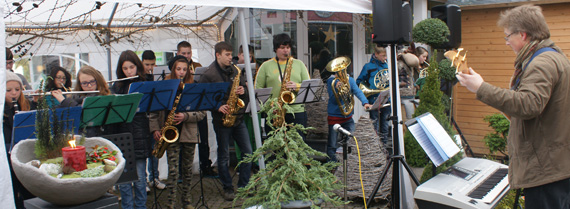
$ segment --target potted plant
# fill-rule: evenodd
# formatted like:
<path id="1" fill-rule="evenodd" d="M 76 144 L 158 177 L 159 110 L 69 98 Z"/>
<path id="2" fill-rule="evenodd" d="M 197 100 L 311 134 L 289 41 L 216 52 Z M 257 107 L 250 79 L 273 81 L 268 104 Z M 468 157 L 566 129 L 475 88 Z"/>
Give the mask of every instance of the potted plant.
<path id="1" fill-rule="evenodd" d="M 260 205 L 264 208 L 279 208 L 292 201 L 301 201 L 309 204 L 310 208 L 319 208 L 319 202 L 330 202 L 336 205 L 346 204 L 340 198 L 333 193 L 333 190 L 342 188 L 340 181 L 330 172 L 340 164 L 332 162 L 322 164 L 309 156 L 326 156 L 326 154 L 317 151 L 308 146 L 303 140 L 298 131 L 305 131 L 309 129 L 299 124 L 292 124 L 284 123 L 281 125 L 275 126 L 272 122 L 274 118 L 280 117 L 281 108 L 290 111 L 290 107 L 285 103 L 282 107 L 277 103 L 277 99 L 271 99 L 263 105 L 262 110 L 268 114 L 267 123 L 272 129 L 263 145 L 255 151 L 252 155 L 245 158 L 239 163 L 252 162 L 256 161 L 262 157 L 267 160 L 266 167 L 251 177 L 248 186 L 238 189 L 237 197 L 234 202 L 239 199 L 245 199 L 242 207 L 246 207 Z"/>
<path id="2" fill-rule="evenodd" d="M 69 127 L 64 121 L 65 113 L 59 118 L 55 112 L 55 108 L 48 108 L 44 95 L 39 99 L 38 108 L 36 112 L 36 139 L 28 139 L 18 142 L 11 151 L 11 161 L 14 172 L 25 188 L 37 197 L 57 205 L 76 205 L 95 200 L 105 194 L 108 189 L 114 185 L 122 173 L 125 163 L 119 148 L 110 141 L 101 137 L 87 138 L 81 137 L 80 144 L 84 147 L 65 147 L 70 139 L 75 139 L 72 135 L 73 127 Z M 70 154 L 62 157 L 62 152 L 66 152 L 68 149 Z"/>

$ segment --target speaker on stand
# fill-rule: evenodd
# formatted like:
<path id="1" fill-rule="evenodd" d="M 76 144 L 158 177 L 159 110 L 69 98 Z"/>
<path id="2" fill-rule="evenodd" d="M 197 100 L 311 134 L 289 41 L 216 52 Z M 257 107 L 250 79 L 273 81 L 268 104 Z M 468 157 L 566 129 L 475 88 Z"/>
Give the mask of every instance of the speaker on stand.
<path id="1" fill-rule="evenodd" d="M 391 67 L 390 88 L 394 97 L 391 98 L 392 115 L 389 119 L 392 123 L 393 154 L 389 156 L 389 160 L 387 166 L 378 180 L 372 192 L 368 198 L 367 203 L 370 206 L 371 201 L 375 196 L 387 173 L 391 166 L 393 167 L 391 192 L 392 200 L 392 208 L 400 208 L 400 165 L 404 166 L 416 184 L 419 185 L 419 181 L 405 160 L 404 156 L 400 154 L 400 139 L 398 127 L 403 122 L 398 120 L 398 115 L 401 114 L 398 110 L 398 99 L 395 95 L 399 92 L 398 77 L 398 71 L 396 65 L 397 54 L 395 49 L 398 44 L 409 44 L 412 40 L 412 14 L 409 2 L 398 0 L 373 0 L 373 29 L 374 33 L 373 38 L 373 42 L 380 46 L 391 46 Z"/>

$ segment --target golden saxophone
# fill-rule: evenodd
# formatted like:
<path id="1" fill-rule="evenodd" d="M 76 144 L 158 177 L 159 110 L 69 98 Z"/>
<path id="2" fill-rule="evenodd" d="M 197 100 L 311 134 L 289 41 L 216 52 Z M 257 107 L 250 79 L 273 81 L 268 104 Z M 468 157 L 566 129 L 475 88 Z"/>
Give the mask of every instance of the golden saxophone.
<path id="1" fill-rule="evenodd" d="M 185 84 L 181 83 L 182 89 L 175 99 L 172 109 L 169 113 L 168 117 L 164 124 L 163 128 L 161 130 L 161 137 L 159 141 L 155 146 L 154 151 L 153 149 L 152 154 L 158 158 L 161 158 L 170 144 L 176 142 L 179 137 L 179 131 L 174 125 L 173 127 L 175 113 L 182 94 L 182 90 L 184 89 L 184 85 Z"/>
<path id="2" fill-rule="evenodd" d="M 283 107 L 283 103 L 290 104 L 292 104 L 295 100 L 295 94 L 287 89 L 287 84 L 290 80 L 291 73 L 293 61 L 293 57 L 289 55 L 288 59 L 287 64 L 284 71 L 281 87 L 279 95 L 278 103 L 281 110 L 280 115 L 280 117 L 275 118 L 273 122 L 273 126 L 275 127 L 282 126 L 285 121 L 285 115 L 286 111 Z"/>
<path id="3" fill-rule="evenodd" d="M 240 82 L 241 71 L 239 67 L 232 63 L 232 65 L 236 68 L 238 72 L 233 81 L 232 87 L 226 104 L 229 106 L 228 114 L 225 114 L 223 118 L 223 125 L 226 127 L 232 127 L 235 123 L 236 117 L 235 112 L 236 114 L 239 110 L 245 106 L 245 103 L 238 96 L 235 92 Z"/>
<path id="4" fill-rule="evenodd" d="M 350 88 L 349 77 L 346 72 L 346 68 L 351 64 L 350 58 L 346 57 L 339 57 L 330 61 L 326 66 L 326 70 L 330 72 L 336 73 L 336 77 L 332 82 L 330 87 L 334 95 L 342 115 L 346 116 L 351 114 L 353 110 L 354 106 L 354 98 Z"/>

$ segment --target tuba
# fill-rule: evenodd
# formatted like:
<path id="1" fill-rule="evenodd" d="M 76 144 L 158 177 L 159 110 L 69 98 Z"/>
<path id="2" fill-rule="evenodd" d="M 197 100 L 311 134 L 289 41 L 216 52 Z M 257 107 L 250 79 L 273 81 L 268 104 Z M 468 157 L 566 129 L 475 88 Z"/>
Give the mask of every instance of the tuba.
<path id="1" fill-rule="evenodd" d="M 336 78 L 332 82 L 330 88 L 331 88 L 342 115 L 346 116 L 351 114 L 353 110 L 354 106 L 354 98 L 350 88 L 349 77 L 346 72 L 346 68 L 351 64 L 350 58 L 346 57 L 339 57 L 330 61 L 326 66 L 326 70 L 330 72 L 336 73 Z"/>
<path id="2" fill-rule="evenodd" d="M 159 141 L 152 152 L 153 155 L 158 158 L 161 158 L 168 147 L 170 143 L 173 143 L 177 141 L 179 137 L 179 131 L 174 125 L 173 127 L 175 113 L 179 102 L 182 95 L 182 91 L 184 88 L 184 84 L 181 82 L 182 87 L 180 88 L 182 89 L 175 99 L 172 109 L 169 113 L 168 117 L 164 124 L 163 128 L 161 130 L 161 137 Z"/>
<path id="3" fill-rule="evenodd" d="M 273 122 L 273 126 L 275 127 L 282 126 L 285 120 L 285 115 L 286 111 L 283 107 L 283 103 L 290 104 L 294 102 L 296 97 L 294 93 L 288 90 L 286 86 L 290 79 L 292 69 L 292 65 L 294 60 L 292 56 L 289 56 L 288 59 L 287 64 L 285 68 L 280 90 L 278 102 L 280 109 L 281 107 L 280 117 L 275 118 Z"/>
<path id="4" fill-rule="evenodd" d="M 223 118 L 223 125 L 226 127 L 232 127 L 235 123 L 236 117 L 235 113 L 236 113 L 242 108 L 246 105 L 245 104 L 243 100 L 241 100 L 235 92 L 240 82 L 241 71 L 239 67 L 232 63 L 232 65 L 236 68 L 238 72 L 233 81 L 232 88 L 231 88 L 229 97 L 226 104 L 229 106 L 229 113 L 224 115 Z"/>

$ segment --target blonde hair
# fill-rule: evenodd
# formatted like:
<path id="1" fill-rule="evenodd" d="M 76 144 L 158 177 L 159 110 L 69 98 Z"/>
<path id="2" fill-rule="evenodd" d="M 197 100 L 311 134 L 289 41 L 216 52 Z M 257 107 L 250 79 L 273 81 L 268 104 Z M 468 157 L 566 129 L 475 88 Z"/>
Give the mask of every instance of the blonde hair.
<path id="1" fill-rule="evenodd" d="M 542 13 L 541 7 L 528 4 L 520 6 L 501 12 L 497 25 L 500 27 L 506 28 L 513 32 L 525 32 L 531 41 L 538 40 L 542 40 L 550 38 L 550 32 L 548 26 Z"/>
<path id="2" fill-rule="evenodd" d="M 386 53 L 386 49 L 383 47 L 375 46 L 375 53 Z"/>
<path id="3" fill-rule="evenodd" d="M 79 74 L 82 74 L 89 75 L 95 78 L 97 85 L 97 90 L 99 90 L 99 95 L 109 95 L 110 91 L 106 81 L 100 72 L 94 68 L 90 66 L 84 65 L 86 66 L 81 67 L 77 75 L 75 90 L 80 91 L 84 91 L 81 85 L 81 80 L 80 82 Z"/>

